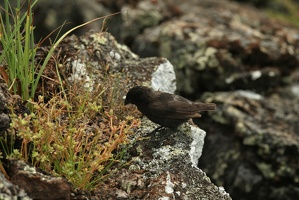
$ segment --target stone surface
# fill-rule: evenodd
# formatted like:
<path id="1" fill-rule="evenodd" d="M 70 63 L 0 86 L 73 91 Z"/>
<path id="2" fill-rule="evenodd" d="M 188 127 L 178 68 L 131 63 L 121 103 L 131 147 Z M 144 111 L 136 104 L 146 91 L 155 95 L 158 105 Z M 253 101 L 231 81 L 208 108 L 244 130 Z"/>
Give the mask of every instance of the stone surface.
<path id="1" fill-rule="evenodd" d="M 126 37 L 133 37 L 131 42 L 133 51 L 142 56 L 163 56 L 170 60 L 176 69 L 178 92 L 195 98 L 205 91 L 247 89 L 260 92 L 269 91 L 276 87 L 289 81 L 288 78 L 298 65 L 299 34 L 297 30 L 265 17 L 262 13 L 257 11 L 250 7 L 227 1 L 186 1 L 174 0 L 172 1 L 161 1 L 154 3 L 150 1 L 141 1 L 134 7 L 123 8 L 130 11 L 123 26 L 123 36 L 122 40 L 126 41 Z M 156 23 L 148 24 L 144 21 L 139 19 L 143 17 L 154 18 L 156 11 L 161 17 Z M 170 5 L 180 11 L 180 16 L 171 15 L 171 19 L 167 18 L 169 10 L 165 8 Z M 148 7 L 143 5 L 148 3 Z"/>
<path id="2" fill-rule="evenodd" d="M 17 186 L 13 184 L 6 179 L 2 173 L 0 173 L 0 199 L 3 200 L 16 200 L 14 199 L 23 200 L 31 200 L 31 198 L 27 195 L 23 189 L 21 189 Z"/>
<path id="3" fill-rule="evenodd" d="M 201 127 L 208 132 L 202 158 L 199 159 L 199 165 L 217 185 L 223 185 L 234 199 L 286 199 L 299 198 L 298 188 L 297 190 L 299 172 L 298 163 L 299 144 L 298 113 L 299 53 L 299 31 L 295 28 L 269 18 L 264 13 L 251 7 L 229 1 L 191 1 L 174 0 L 170 1 L 140 1 L 133 7 L 128 6 L 123 9 L 130 11 L 123 26 L 122 41 L 129 41 L 133 51 L 142 56 L 163 56 L 170 60 L 176 70 L 178 94 L 192 98 L 211 101 L 217 103 L 219 109 L 195 122 Z M 145 16 L 152 19 L 151 23 L 139 19 Z M 170 4 L 172 9 L 166 9 Z"/>
<path id="4" fill-rule="evenodd" d="M 207 97 L 218 104 L 218 112 L 210 113 L 210 120 L 215 124 L 203 127 L 210 133 L 206 140 L 203 156 L 200 160 L 199 167 L 206 171 L 217 184 L 224 185 L 232 193 L 237 197 L 245 196 L 250 199 L 292 199 L 299 196 L 299 191 L 297 186 L 299 182 L 299 173 L 298 168 L 299 138 L 298 134 L 299 98 L 290 94 L 291 87 L 284 88 L 278 93 L 267 96 L 263 96 L 259 94 L 248 91 L 219 92 Z"/>
<path id="5" fill-rule="evenodd" d="M 99 81 L 98 74 L 108 69 L 109 68 L 110 73 L 119 72 L 128 73 L 129 86 L 137 85 L 142 83 L 151 86 L 155 89 L 160 89 L 164 91 L 174 92 L 176 85 L 176 79 L 172 65 L 165 58 L 141 58 L 130 51 L 127 47 L 116 42 L 113 36 L 106 32 L 100 33 L 95 33 L 91 32 L 79 38 L 74 35 L 68 38 L 61 44 L 62 54 L 65 54 L 69 56 L 66 62 L 66 67 L 63 73 L 67 74 L 67 77 L 70 82 L 77 81 L 84 81 L 86 88 L 92 89 Z"/>
<path id="6" fill-rule="evenodd" d="M 59 200 L 63 199 L 68 200 L 71 196 L 71 184 L 61 177 L 57 177 L 51 176 L 40 170 L 27 164 L 22 161 L 18 160 L 10 160 L 10 168 L 11 172 L 10 176 L 11 178 L 11 182 L 16 185 L 25 190 L 28 195 L 33 199 L 48 200 Z"/>
<path id="7" fill-rule="evenodd" d="M 162 129 L 158 131 L 154 131 L 157 126 L 148 120 L 143 119 L 141 128 L 136 132 L 134 145 L 131 149 L 132 160 L 128 169 L 122 169 L 118 171 L 107 181 L 107 184 L 97 190 L 98 194 L 107 199 L 111 198 L 138 199 L 227 199 L 231 199 L 228 193 L 221 187 L 214 185 L 202 170 L 196 167 L 197 161 L 201 154 L 201 150 L 204 142 L 205 132 L 188 124 L 183 125 L 176 131 L 166 129 Z"/>

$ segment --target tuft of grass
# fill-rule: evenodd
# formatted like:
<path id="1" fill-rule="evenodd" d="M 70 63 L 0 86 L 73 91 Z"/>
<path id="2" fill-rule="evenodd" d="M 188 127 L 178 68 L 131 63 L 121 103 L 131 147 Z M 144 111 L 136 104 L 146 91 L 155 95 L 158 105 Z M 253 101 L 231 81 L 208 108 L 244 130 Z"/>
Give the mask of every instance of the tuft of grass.
<path id="1" fill-rule="evenodd" d="M 5 66 L 8 70 L 8 84 L 15 94 L 21 94 L 22 98 L 25 101 L 34 95 L 35 89 L 33 86 L 36 84 L 34 83 L 39 81 L 35 76 L 35 65 L 34 61 L 36 52 L 36 46 L 34 42 L 34 36 L 33 15 L 32 10 L 33 6 L 37 3 L 37 0 L 34 1 L 28 0 L 28 6 L 26 12 L 22 12 L 23 3 L 22 5 L 20 0 L 16 0 L 16 8 L 12 8 L 9 0 L 4 0 L 4 8 L 1 7 L 4 13 L 4 14 L 0 16 L 0 41 L 3 49 L 0 58 L 0 63 Z"/>
<path id="2" fill-rule="evenodd" d="M 43 62 L 36 63 L 36 51 L 43 41 L 49 37 L 47 37 L 37 45 L 35 45 L 33 19 L 33 13 L 32 9 L 39 0 L 29 0 L 25 1 L 21 4 L 21 0 L 17 0 L 16 7 L 12 8 L 9 0 L 4 0 L 4 8 L 0 7 L 4 12 L 4 17 L 0 16 L 0 43 L 3 49 L 0 58 L 0 73 L 8 84 L 9 88 L 11 88 L 14 94 L 19 94 L 24 102 L 30 99 L 34 99 L 40 79 L 48 63 L 52 56 L 54 51 L 61 41 L 68 35 L 75 30 L 86 25 L 98 20 L 104 20 L 108 17 L 119 13 L 115 13 L 107 16 L 96 18 L 71 29 L 55 40 L 53 44 L 51 45 Z M 25 4 L 28 4 L 26 12 L 21 11 Z M 32 109 L 29 104 L 30 111 L 34 111 Z M 64 24 L 58 30 L 60 31 Z"/>
<path id="3" fill-rule="evenodd" d="M 121 81 L 121 75 L 108 75 L 97 88 L 92 91 L 88 91 L 80 86 L 74 86 L 68 90 L 68 94 L 60 93 L 47 102 L 40 95 L 37 102 L 30 101 L 34 108 L 35 112 L 29 115 L 21 116 L 12 115 L 12 124 L 9 132 L 16 137 L 21 138 L 21 147 L 11 151 L 8 157 L 15 157 L 33 163 L 31 164 L 51 173 L 66 177 L 77 189 L 90 190 L 99 185 L 109 173 L 109 169 L 115 164 L 119 162 L 121 157 L 125 154 L 125 149 L 120 148 L 120 145 L 128 143 L 128 135 L 133 133 L 134 129 L 140 124 L 138 120 L 128 116 L 124 107 L 122 98 L 125 84 Z"/>

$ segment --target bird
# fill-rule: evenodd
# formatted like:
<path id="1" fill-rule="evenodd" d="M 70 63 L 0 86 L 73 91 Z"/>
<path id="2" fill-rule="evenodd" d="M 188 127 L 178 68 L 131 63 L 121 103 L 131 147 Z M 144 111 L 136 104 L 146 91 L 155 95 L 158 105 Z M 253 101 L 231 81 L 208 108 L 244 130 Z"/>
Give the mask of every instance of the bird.
<path id="1" fill-rule="evenodd" d="M 193 118 L 199 118 L 202 116 L 198 112 L 205 111 L 211 111 L 216 109 L 216 103 L 211 103 L 193 102 L 181 96 L 169 93 L 159 91 L 155 91 L 149 87 L 141 86 L 135 86 L 129 90 L 126 96 L 125 101 L 125 105 L 129 104 L 133 104 L 137 106 L 138 110 L 150 120 L 155 123 L 160 125 L 161 127 L 176 128 L 182 124 Z"/>

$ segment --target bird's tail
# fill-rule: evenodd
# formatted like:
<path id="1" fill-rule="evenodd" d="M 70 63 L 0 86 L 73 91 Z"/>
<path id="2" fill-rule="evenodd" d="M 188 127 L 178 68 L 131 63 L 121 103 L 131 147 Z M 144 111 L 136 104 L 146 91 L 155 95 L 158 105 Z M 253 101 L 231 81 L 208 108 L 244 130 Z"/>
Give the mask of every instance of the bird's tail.
<path id="1" fill-rule="evenodd" d="M 216 104 L 214 103 L 206 103 L 196 102 L 195 104 L 199 111 L 211 111 L 216 109 Z"/>

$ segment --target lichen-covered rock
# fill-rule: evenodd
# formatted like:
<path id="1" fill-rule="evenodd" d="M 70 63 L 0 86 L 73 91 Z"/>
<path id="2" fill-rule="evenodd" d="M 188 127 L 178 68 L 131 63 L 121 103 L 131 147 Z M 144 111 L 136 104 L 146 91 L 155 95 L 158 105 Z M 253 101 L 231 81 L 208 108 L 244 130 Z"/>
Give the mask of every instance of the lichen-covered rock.
<path id="1" fill-rule="evenodd" d="M 106 183 L 108 183 L 102 187 L 97 192 L 107 199 L 112 198 L 137 199 L 173 199 L 171 198 L 180 199 L 231 199 L 228 193 L 226 193 L 223 187 L 218 187 L 214 185 L 202 170 L 196 167 L 198 159 L 201 155 L 205 136 L 205 132 L 199 128 L 186 124 L 182 126 L 176 131 L 168 129 L 161 129 L 158 131 L 154 131 L 157 126 L 144 118 L 142 127 L 136 132 L 134 145 L 130 151 L 133 157 L 127 170 L 123 169 L 116 172 Z"/>
<path id="2" fill-rule="evenodd" d="M 21 189 L 16 185 L 13 184 L 6 179 L 2 173 L 0 173 L 0 199 L 3 200 L 16 200 L 14 199 L 23 200 L 31 200 L 31 199 L 26 193 L 23 189 Z"/>
<path id="3" fill-rule="evenodd" d="M 175 68 L 177 79 L 178 93 L 199 99 L 203 93 L 209 91 L 204 96 L 218 105 L 218 111 L 208 114 L 209 118 L 204 116 L 197 123 L 208 132 L 203 155 L 200 159 L 199 167 L 204 169 L 218 185 L 224 185 L 234 199 L 286 199 L 299 198 L 298 188 L 299 172 L 298 164 L 299 160 L 298 120 L 299 116 L 298 107 L 298 93 L 299 77 L 298 73 L 299 59 L 299 33 L 297 29 L 269 18 L 263 13 L 251 7 L 225 0 L 193 1 L 174 0 L 170 1 L 152 1 L 147 0 L 136 3 L 135 7 L 131 7 L 124 28 L 125 32 L 133 31 L 134 38 L 129 40 L 134 52 L 142 56 L 162 56 L 168 58 Z M 149 26 L 137 24 L 140 16 L 152 14 L 147 9 L 156 9 L 160 11 L 160 24 Z M 175 9 L 164 9 L 169 4 L 179 12 L 169 18 L 165 17 L 168 12 Z M 135 36 L 136 31 L 126 27 L 138 27 L 139 36 Z M 146 4 L 151 4 L 146 9 L 142 6 Z"/>
<path id="4" fill-rule="evenodd" d="M 117 42 L 112 35 L 106 32 L 91 32 L 84 35 L 79 38 L 74 35 L 65 39 L 63 43 L 61 44 L 62 54 L 68 55 L 66 62 L 66 67 L 62 70 L 70 82 L 76 82 L 83 81 L 86 88 L 91 90 L 95 85 L 99 83 L 99 77 L 101 73 L 109 71 L 109 73 L 120 73 L 128 74 L 128 78 L 129 82 L 127 86 L 131 87 L 139 83 L 143 83 L 152 87 L 156 90 L 174 92 L 176 88 L 176 77 L 172 66 L 166 58 L 141 58 L 137 55 L 133 53 L 125 46 L 118 43 Z"/>
<path id="5" fill-rule="evenodd" d="M 44 199 L 55 200 L 62 199 L 69 200 L 71 196 L 71 184 L 63 178 L 51 176 L 40 170 L 27 164 L 21 160 L 17 160 L 13 159 L 14 160 L 10 160 L 11 182 L 16 185 L 25 190 L 28 195 L 33 199 Z"/>
<path id="6" fill-rule="evenodd" d="M 206 91 L 244 89 L 248 89 L 256 91 L 268 91 L 281 84 L 289 81 L 285 79 L 295 70 L 298 65 L 299 37 L 299 31 L 290 27 L 284 26 L 276 21 L 267 18 L 259 12 L 247 6 L 225 1 L 216 1 L 171 1 L 171 6 L 180 10 L 180 16 L 175 18 L 170 19 L 164 18 L 163 23 L 149 27 L 140 30 L 141 34 L 134 38 L 132 45 L 133 51 L 143 56 L 162 56 L 168 58 L 174 66 L 176 71 L 179 92 L 190 96 L 197 97 L 201 92 Z M 165 7 L 170 1 L 160 1 L 155 4 L 148 1 L 138 2 L 135 8 L 131 8 L 127 22 L 129 25 L 124 25 L 124 32 L 128 32 L 133 29 L 125 28 L 128 26 L 139 27 L 138 21 L 134 20 L 145 14 L 150 15 L 150 12 L 142 6 L 146 2 L 151 5 L 152 10 L 159 9 L 163 17 L 168 12 Z"/>
<path id="7" fill-rule="evenodd" d="M 209 114 L 215 125 L 202 126 L 211 134 L 207 135 L 205 147 L 204 151 L 199 163 L 199 167 L 206 171 L 217 184 L 225 186 L 236 197 L 246 196 L 247 199 L 293 199 L 299 196 L 299 190 L 297 186 L 299 182 L 299 169 L 298 165 L 299 159 L 299 137 L 298 133 L 299 102 L 298 93 L 290 91 L 294 90 L 294 86 L 283 89 L 280 93 L 267 96 L 263 96 L 259 94 L 248 91 L 222 92 L 211 94 L 207 98 L 217 103 L 219 111 Z"/>

